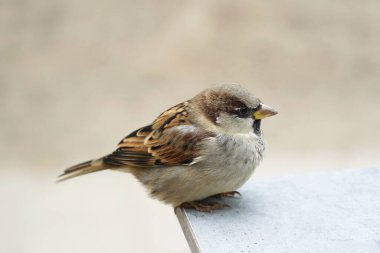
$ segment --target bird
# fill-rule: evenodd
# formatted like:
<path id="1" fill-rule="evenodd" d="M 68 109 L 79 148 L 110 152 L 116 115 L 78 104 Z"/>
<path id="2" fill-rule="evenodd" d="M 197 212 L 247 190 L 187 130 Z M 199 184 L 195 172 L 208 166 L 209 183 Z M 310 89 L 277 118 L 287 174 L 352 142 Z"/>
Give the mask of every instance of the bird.
<path id="1" fill-rule="evenodd" d="M 174 207 L 190 208 L 203 212 L 210 212 L 228 206 L 219 202 L 209 201 L 211 197 L 227 197 L 241 195 L 237 190 L 249 179 L 262 160 L 266 147 L 261 128 L 261 119 L 278 114 L 275 110 L 265 104 L 243 87 L 235 84 L 225 84 L 206 89 L 187 101 L 178 104 L 161 113 L 153 122 L 134 131 L 120 141 L 115 151 L 100 158 L 87 161 L 68 168 L 59 177 L 58 182 L 79 176 L 107 169 L 131 173 L 149 192 L 150 196 Z"/>

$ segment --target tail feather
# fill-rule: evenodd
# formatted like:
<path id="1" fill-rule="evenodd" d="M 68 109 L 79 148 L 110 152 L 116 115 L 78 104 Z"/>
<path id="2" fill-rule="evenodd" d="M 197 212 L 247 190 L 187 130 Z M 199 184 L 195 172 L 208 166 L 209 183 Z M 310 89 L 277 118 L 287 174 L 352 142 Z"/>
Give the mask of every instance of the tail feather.
<path id="1" fill-rule="evenodd" d="M 72 178 L 75 177 L 95 172 L 107 169 L 105 165 L 103 163 L 103 158 L 99 158 L 101 159 L 92 160 L 78 164 L 67 169 L 60 175 L 58 176 L 59 178 L 56 182 L 61 182 Z"/>

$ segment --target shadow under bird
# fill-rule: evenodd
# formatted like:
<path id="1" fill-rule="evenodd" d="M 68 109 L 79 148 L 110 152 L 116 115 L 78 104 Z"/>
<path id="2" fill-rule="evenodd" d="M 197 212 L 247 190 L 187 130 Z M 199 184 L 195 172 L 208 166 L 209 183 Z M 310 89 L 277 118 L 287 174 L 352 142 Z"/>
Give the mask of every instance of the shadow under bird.
<path id="1" fill-rule="evenodd" d="M 207 198 L 214 196 L 232 196 L 239 193 L 235 191 L 248 180 L 262 159 L 265 149 L 265 144 L 261 129 L 261 119 L 277 114 L 275 110 L 264 104 L 257 98 L 241 86 L 235 85 L 224 85 L 204 90 L 193 98 L 168 109 L 156 118 L 152 123 L 133 132 L 122 140 L 115 151 L 105 156 L 76 165 L 65 170 L 58 181 L 62 181 L 85 174 L 108 169 L 128 172 L 134 175 L 148 190 L 151 196 L 176 207 L 194 208 L 199 211 L 209 212 L 227 206 L 223 203 L 207 201 Z"/>

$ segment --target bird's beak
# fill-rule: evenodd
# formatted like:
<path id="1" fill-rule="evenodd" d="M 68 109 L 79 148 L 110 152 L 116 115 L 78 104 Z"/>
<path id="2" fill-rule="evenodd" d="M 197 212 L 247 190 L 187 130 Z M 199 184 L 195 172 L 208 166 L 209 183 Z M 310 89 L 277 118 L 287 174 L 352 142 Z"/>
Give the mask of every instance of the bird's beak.
<path id="1" fill-rule="evenodd" d="M 270 107 L 264 104 L 260 104 L 260 109 L 253 113 L 253 118 L 257 120 L 260 120 L 264 118 L 272 116 L 278 114 L 276 113 L 279 113 Z"/>

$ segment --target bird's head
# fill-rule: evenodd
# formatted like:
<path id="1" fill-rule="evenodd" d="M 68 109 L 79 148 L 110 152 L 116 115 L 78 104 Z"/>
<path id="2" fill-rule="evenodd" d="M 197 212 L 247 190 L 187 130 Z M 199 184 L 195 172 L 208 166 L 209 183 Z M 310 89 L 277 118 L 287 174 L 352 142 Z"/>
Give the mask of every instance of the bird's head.
<path id="1" fill-rule="evenodd" d="M 261 125 L 261 119 L 278 114 L 275 110 L 261 102 L 262 101 L 253 95 L 243 87 L 236 85 L 224 85 L 205 90 L 192 99 L 198 110 L 203 117 L 199 121 L 204 121 L 216 131 L 219 132 L 231 134 L 246 134 L 253 131 L 256 135 L 261 135 L 260 123 Z"/>

